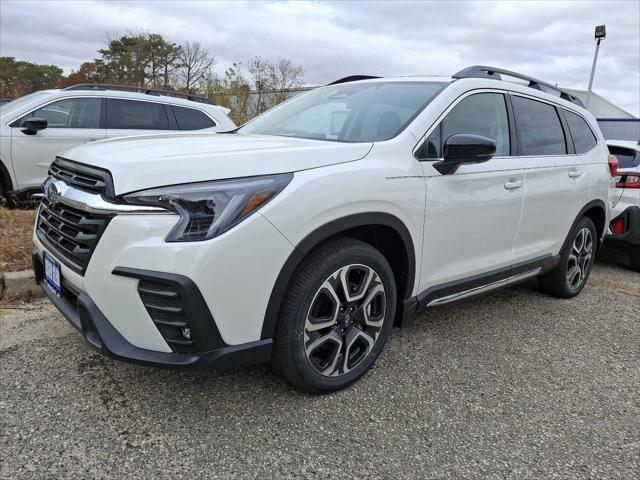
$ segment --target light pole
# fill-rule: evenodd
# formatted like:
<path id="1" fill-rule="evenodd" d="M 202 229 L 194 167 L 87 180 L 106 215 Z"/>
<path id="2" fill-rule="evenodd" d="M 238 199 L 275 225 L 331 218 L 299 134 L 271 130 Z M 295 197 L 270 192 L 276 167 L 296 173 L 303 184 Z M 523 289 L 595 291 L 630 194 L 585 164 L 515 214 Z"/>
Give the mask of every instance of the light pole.
<path id="1" fill-rule="evenodd" d="M 588 88 L 588 93 L 587 97 L 586 108 L 588 109 L 591 97 L 593 80 L 594 78 L 595 69 L 598 56 L 599 49 L 601 41 L 606 38 L 606 30 L 605 25 L 600 25 L 595 27 L 595 39 L 597 40 L 595 52 L 591 71 Z"/>

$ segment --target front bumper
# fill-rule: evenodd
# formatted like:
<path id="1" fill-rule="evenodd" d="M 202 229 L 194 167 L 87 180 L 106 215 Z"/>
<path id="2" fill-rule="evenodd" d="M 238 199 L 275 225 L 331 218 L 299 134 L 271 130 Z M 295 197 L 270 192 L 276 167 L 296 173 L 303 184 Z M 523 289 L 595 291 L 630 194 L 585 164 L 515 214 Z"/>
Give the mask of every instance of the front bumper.
<path id="1" fill-rule="evenodd" d="M 610 230 L 606 238 L 606 243 L 611 246 L 627 246 L 632 245 L 636 246 L 640 245 L 640 206 L 630 206 L 611 220 L 611 224 L 621 219 L 624 221 L 624 231 L 620 234 L 614 234 Z"/>
<path id="2" fill-rule="evenodd" d="M 213 321 L 203 326 L 209 331 L 209 342 L 210 350 L 195 353 L 187 352 L 165 352 L 149 350 L 135 346 L 126 340 L 107 319 L 94 302 L 87 294 L 76 289 L 68 282 L 63 282 L 61 298 L 44 285 L 44 271 L 42 255 L 36 250 L 33 254 L 32 259 L 36 282 L 40 285 L 52 302 L 74 327 L 82 333 L 89 346 L 101 353 L 116 359 L 152 366 L 182 369 L 219 369 L 269 361 L 271 356 L 272 340 L 266 339 L 238 345 L 228 345 L 223 342 Z M 148 274 L 156 276 L 161 275 L 156 272 L 133 271 L 125 269 L 118 275 L 137 276 Z M 206 305 L 203 300 L 201 305 L 192 305 L 192 309 L 199 310 L 200 316 L 197 321 L 206 323 L 208 318 L 202 318 L 202 310 Z"/>

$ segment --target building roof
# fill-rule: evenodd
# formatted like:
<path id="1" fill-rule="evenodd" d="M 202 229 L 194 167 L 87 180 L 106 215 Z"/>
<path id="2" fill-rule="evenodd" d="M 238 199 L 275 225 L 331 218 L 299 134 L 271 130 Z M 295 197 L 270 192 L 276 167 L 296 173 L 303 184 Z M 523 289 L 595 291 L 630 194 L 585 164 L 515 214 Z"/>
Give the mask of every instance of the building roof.
<path id="1" fill-rule="evenodd" d="M 632 119 L 637 118 L 630 113 L 601 96 L 592 91 L 590 100 L 587 109 L 597 118 L 619 118 Z M 587 105 L 587 100 L 589 96 L 589 92 L 584 90 L 572 89 L 564 88 L 564 90 L 580 99 L 585 106 Z"/>

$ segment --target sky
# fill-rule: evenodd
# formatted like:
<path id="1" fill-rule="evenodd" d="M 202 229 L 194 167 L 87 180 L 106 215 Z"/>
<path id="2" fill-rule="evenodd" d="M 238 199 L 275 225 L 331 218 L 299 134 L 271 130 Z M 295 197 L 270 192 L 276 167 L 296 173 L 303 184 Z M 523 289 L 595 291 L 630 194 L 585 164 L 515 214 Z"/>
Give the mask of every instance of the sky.
<path id="1" fill-rule="evenodd" d="M 594 25 L 606 24 L 607 37 L 601 44 L 593 90 L 640 118 L 640 0 L 604 1 L 526 1 L 488 2 L 424 1 L 420 2 L 382 1 L 296 2 L 148 1 L 0 0 L 0 55 L 33 62 L 59 65 L 67 73 L 84 62 L 100 56 L 96 53 L 110 39 L 129 32 L 156 32 L 175 42 L 198 41 L 216 57 L 216 73 L 220 74 L 233 62 L 245 62 L 256 55 L 269 59 L 288 58 L 305 69 L 305 84 L 320 85 L 351 74 L 390 76 L 420 74 L 451 75 L 470 64 L 490 65 L 520 72 L 563 87 L 587 89 L 595 46 Z"/>

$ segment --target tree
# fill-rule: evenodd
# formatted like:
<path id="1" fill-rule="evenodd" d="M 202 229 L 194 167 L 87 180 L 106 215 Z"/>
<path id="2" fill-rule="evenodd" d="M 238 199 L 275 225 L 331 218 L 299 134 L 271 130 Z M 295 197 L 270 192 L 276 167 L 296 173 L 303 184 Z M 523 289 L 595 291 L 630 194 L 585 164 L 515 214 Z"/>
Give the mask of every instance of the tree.
<path id="1" fill-rule="evenodd" d="M 14 57 L 0 57 L 0 96 L 5 97 L 16 98 L 37 91 L 45 89 L 56 88 L 62 77 L 62 69 L 53 65 L 46 65 L 36 64 L 24 61 L 16 61 Z"/>
<path id="2" fill-rule="evenodd" d="M 81 65 L 77 71 L 73 70 L 68 76 L 62 78 L 58 84 L 59 88 L 65 88 L 74 85 L 84 83 L 99 83 L 100 79 L 97 76 L 97 67 L 95 62 L 86 62 Z"/>
<path id="3" fill-rule="evenodd" d="M 303 81 L 304 69 L 302 66 L 294 66 L 289 59 L 280 58 L 275 66 L 273 82 L 274 92 L 272 100 L 274 106 L 288 99 L 291 95 L 291 91 L 302 86 Z"/>
<path id="4" fill-rule="evenodd" d="M 178 63 L 175 72 L 175 77 L 179 87 L 189 93 L 194 93 L 205 86 L 206 82 L 212 78 L 212 69 L 216 59 L 198 42 L 186 42 L 181 48 L 177 61 Z"/>
<path id="5" fill-rule="evenodd" d="M 171 75 L 182 49 L 175 43 L 166 41 L 160 34 L 153 34 L 141 33 L 126 35 L 110 41 L 107 48 L 98 50 L 102 57 L 96 60 L 96 77 L 105 82 L 145 87 L 169 87 Z"/>
<path id="6" fill-rule="evenodd" d="M 214 77 L 208 84 L 206 90 L 207 97 L 214 101 L 217 104 L 231 109 L 231 117 L 236 124 L 240 125 L 244 123 L 251 117 L 250 106 L 251 88 L 246 78 L 242 75 L 241 64 L 235 63 L 226 70 L 223 78 Z"/>
<path id="7" fill-rule="evenodd" d="M 160 34 L 149 34 L 146 39 L 146 47 L 149 64 L 147 74 L 150 84 L 155 88 L 161 87 L 166 89 L 170 87 L 170 79 L 182 50 L 180 46 L 172 42 L 168 42 Z"/>

